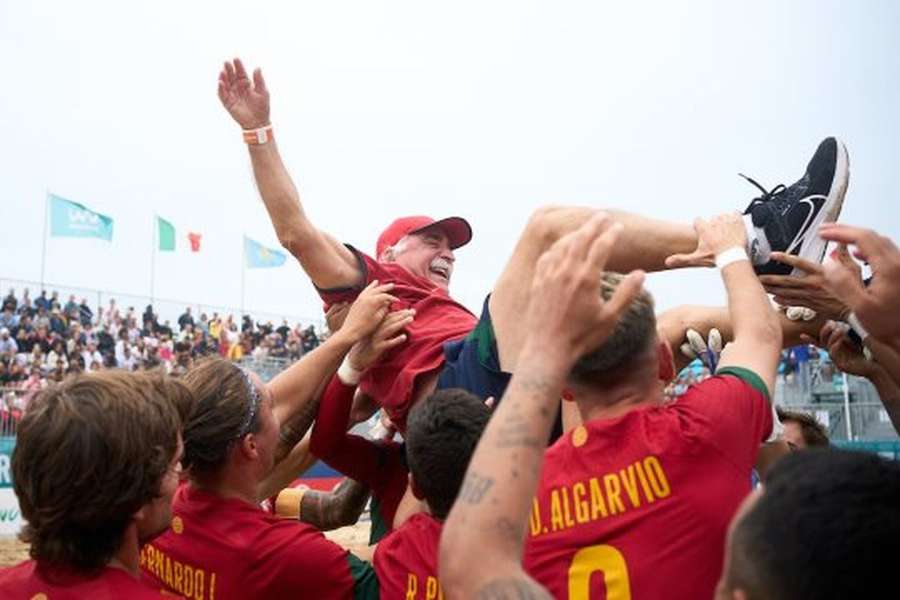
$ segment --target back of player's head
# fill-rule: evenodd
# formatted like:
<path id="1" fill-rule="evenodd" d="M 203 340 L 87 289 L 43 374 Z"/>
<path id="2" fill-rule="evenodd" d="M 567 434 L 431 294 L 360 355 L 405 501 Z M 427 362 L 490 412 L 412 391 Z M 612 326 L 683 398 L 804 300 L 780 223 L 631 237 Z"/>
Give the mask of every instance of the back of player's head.
<path id="1" fill-rule="evenodd" d="M 183 380 L 194 395 L 196 404 L 184 427 L 184 457 L 182 463 L 192 476 L 205 476 L 216 472 L 225 465 L 230 447 L 244 434 L 259 431 L 261 425 L 259 408 L 253 406 L 258 400 L 246 373 L 229 361 L 216 357 L 201 360 L 184 375 Z"/>
<path id="2" fill-rule="evenodd" d="M 803 443 L 805 448 L 818 447 L 828 447 L 830 444 L 827 432 L 824 426 L 808 413 L 800 411 L 792 411 L 778 406 L 776 409 L 779 419 L 783 424 L 792 423 L 796 424 L 802 437 Z"/>
<path id="3" fill-rule="evenodd" d="M 437 391 L 413 407 L 408 416 L 406 438 L 407 461 L 416 486 L 423 495 L 434 517 L 442 520 L 446 517 L 458 493 L 472 454 L 490 417 L 490 410 L 479 397 L 461 389 L 447 389 Z"/>
<path id="4" fill-rule="evenodd" d="M 123 535 L 137 510 L 160 495 L 161 484 L 177 451 L 180 420 L 177 409 L 161 390 L 178 388 L 179 382 L 159 383 L 158 376 L 117 371 L 104 371 L 70 378 L 38 394 L 31 402 L 18 428 L 17 441 L 12 460 L 14 487 L 26 524 L 20 537 L 30 545 L 30 556 L 44 563 L 90 571 L 100 568 L 108 562 L 123 542 Z"/>
<path id="5" fill-rule="evenodd" d="M 570 374 L 570 379 L 575 383 L 598 387 L 614 385 L 628 378 L 636 364 L 648 359 L 657 360 L 654 350 L 657 339 L 653 297 L 643 288 L 623 313 L 612 333 L 600 347 L 584 355 L 577 361 Z M 601 295 L 608 301 L 624 278 L 620 273 L 604 272 L 602 276 Z"/>
<path id="6" fill-rule="evenodd" d="M 804 598 L 881 598 L 893 585 L 893 571 L 900 544 L 900 463 L 884 459 L 874 454 L 824 449 L 814 449 L 788 455 L 778 461 L 767 478 L 760 499 L 734 525 L 730 541 L 730 558 L 725 576 L 726 586 L 731 589 L 743 589 L 750 599 L 789 600 Z"/>

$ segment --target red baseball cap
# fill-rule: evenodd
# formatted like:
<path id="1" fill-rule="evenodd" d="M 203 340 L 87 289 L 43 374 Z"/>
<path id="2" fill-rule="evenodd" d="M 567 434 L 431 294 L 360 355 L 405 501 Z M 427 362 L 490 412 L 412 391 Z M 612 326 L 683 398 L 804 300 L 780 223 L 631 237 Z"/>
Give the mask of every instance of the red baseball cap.
<path id="1" fill-rule="evenodd" d="M 380 258 L 385 249 L 394 245 L 407 235 L 418 233 L 427 228 L 437 227 L 447 236 L 450 248 L 455 249 L 467 244 L 472 239 L 472 229 L 468 222 L 460 217 L 449 217 L 439 220 L 426 216 L 409 216 L 396 219 L 379 236 L 376 245 L 376 259 Z"/>

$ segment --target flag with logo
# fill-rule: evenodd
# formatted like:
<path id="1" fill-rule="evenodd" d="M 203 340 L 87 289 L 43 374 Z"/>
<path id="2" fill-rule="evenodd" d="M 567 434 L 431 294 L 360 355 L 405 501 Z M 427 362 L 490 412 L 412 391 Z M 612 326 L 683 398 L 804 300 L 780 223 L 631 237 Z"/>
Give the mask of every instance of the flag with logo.
<path id="1" fill-rule="evenodd" d="M 111 241 L 113 233 L 113 219 L 105 215 L 92 211 L 83 205 L 49 193 L 51 230 L 51 236 L 62 237 L 92 237 Z"/>
<path id="2" fill-rule="evenodd" d="M 286 255 L 281 251 L 269 248 L 245 236 L 244 239 L 244 245 L 245 263 L 248 268 L 259 268 L 278 267 L 284 264 L 286 260 Z"/>

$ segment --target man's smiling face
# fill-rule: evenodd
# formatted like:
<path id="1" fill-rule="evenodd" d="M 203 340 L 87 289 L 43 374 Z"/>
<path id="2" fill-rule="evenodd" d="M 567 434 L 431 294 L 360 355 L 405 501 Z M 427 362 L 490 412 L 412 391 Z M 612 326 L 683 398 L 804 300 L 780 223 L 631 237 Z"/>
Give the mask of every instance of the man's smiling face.
<path id="1" fill-rule="evenodd" d="M 439 228 L 435 227 L 410 234 L 402 239 L 395 245 L 392 261 L 402 266 L 415 275 L 429 279 L 444 290 L 448 290 L 455 259 L 447 237 Z"/>

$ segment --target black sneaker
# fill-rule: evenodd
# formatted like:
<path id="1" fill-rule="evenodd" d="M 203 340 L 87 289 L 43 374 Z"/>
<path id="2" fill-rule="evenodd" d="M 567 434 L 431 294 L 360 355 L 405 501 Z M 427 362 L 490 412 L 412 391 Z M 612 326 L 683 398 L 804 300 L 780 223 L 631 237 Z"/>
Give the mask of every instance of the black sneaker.
<path id="1" fill-rule="evenodd" d="M 849 178 L 849 163 L 845 145 L 834 137 L 828 137 L 820 144 L 807 166 L 804 176 L 789 187 L 778 185 L 769 192 L 749 177 L 743 176 L 763 192 L 762 196 L 753 200 L 743 214 L 751 214 L 754 225 L 764 230 L 772 250 L 791 254 L 819 264 L 823 260 L 827 243 L 816 234 L 821 223 L 835 221 L 840 213 Z M 805 273 L 771 259 L 768 263 L 753 266 L 757 274 L 800 275 Z"/>

